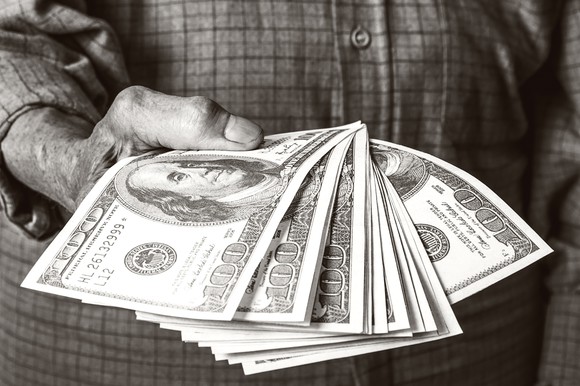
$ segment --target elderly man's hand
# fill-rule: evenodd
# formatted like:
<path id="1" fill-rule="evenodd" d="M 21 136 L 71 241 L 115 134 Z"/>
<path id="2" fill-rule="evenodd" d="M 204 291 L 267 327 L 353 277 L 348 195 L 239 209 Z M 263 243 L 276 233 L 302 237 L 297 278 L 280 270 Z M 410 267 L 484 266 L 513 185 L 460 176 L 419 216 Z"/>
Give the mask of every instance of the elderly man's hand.
<path id="1" fill-rule="evenodd" d="M 262 129 L 247 119 L 230 114 L 215 102 L 205 97 L 180 97 L 163 94 L 140 86 L 132 86 L 121 92 L 115 99 L 104 118 L 97 124 L 92 136 L 99 141 L 112 141 L 117 153 L 122 157 L 157 148 L 181 149 L 230 150 L 249 150 L 259 145 L 262 140 Z"/>
<path id="2" fill-rule="evenodd" d="M 244 118 L 231 114 L 210 99 L 203 97 L 180 97 L 163 94 L 143 87 L 135 86 L 126 89 L 117 96 L 105 116 L 92 130 L 83 119 L 48 108 L 25 125 L 17 120 L 2 144 L 2 150 L 9 170 L 24 183 L 58 202 L 70 211 L 74 211 L 80 202 L 106 170 L 120 159 L 161 148 L 185 150 L 201 149 L 214 150 L 249 150 L 257 147 L 263 139 L 262 129 L 254 123 Z"/>
<path id="3" fill-rule="evenodd" d="M 87 143 L 87 150 L 91 153 L 93 148 L 108 150 L 100 153 L 107 158 L 93 166 L 85 165 L 85 170 L 91 170 L 87 183 L 82 187 L 76 202 L 83 198 L 96 181 L 112 163 L 125 157 L 144 153 L 151 150 L 161 148 L 184 150 L 248 150 L 257 147 L 263 139 L 262 129 L 254 123 L 244 118 L 229 113 L 215 102 L 205 97 L 180 97 L 163 94 L 140 86 L 134 86 L 126 89 L 117 96 L 105 116 L 96 126 Z"/>

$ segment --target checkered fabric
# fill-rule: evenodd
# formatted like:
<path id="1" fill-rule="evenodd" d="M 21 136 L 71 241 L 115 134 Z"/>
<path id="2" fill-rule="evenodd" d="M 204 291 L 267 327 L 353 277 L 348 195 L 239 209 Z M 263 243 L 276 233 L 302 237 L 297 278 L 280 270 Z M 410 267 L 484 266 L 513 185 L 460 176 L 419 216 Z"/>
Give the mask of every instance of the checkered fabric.
<path id="1" fill-rule="evenodd" d="M 372 137 L 404 144 L 441 157 L 478 177 L 527 218 L 557 252 L 549 258 L 454 306 L 465 334 L 433 343 L 246 377 L 240 368 L 215 361 L 208 350 L 181 343 L 179 335 L 136 320 L 130 311 L 95 306 L 21 289 L 19 285 L 46 245 L 45 239 L 62 225 L 53 204 L 12 177 L 0 157 L 0 190 L 5 213 L 0 220 L 0 385 L 293 385 L 579 385 L 580 377 L 580 115 L 580 1 L 528 0 L 302 0 L 292 1 L 270 0 L 104 0 L 86 1 L 1 0 L 0 5 L 0 140 L 16 121 L 26 126 L 42 108 L 51 107 L 97 122 L 118 91 L 130 84 L 140 84 L 169 94 L 209 96 L 234 113 L 253 119 L 270 133 L 337 125 L 361 119 L 368 125 Z"/>

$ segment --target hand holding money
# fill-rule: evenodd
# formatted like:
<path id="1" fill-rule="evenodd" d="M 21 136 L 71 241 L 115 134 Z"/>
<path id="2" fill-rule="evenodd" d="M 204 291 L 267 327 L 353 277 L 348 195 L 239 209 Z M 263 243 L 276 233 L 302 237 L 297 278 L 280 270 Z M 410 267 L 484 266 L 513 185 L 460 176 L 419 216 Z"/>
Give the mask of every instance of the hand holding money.
<path id="1" fill-rule="evenodd" d="M 204 149 L 211 150 L 249 150 L 258 146 L 263 138 L 262 129 L 254 123 L 244 118 L 229 113 L 215 102 L 205 97 L 181 97 L 169 95 L 138 86 L 133 86 L 124 90 L 116 97 L 104 118 L 97 124 L 93 133 L 84 143 L 85 153 L 90 154 L 80 160 L 88 180 L 80 189 L 79 197 L 76 201 L 77 205 L 94 184 L 112 164 L 126 157 L 138 155 L 157 149 L 194 150 Z M 103 159 L 96 162 L 92 160 L 96 154 L 105 155 Z"/>
<path id="2" fill-rule="evenodd" d="M 125 159 L 117 163 L 100 179 L 61 232 L 30 272 L 22 286 L 93 303 L 136 310 L 138 318 L 180 331 L 184 340 L 211 347 L 216 359 L 242 364 L 248 374 L 426 342 L 462 333 L 450 304 L 465 298 L 518 271 L 550 252 L 550 248 L 494 193 L 470 175 L 435 157 L 383 141 L 369 140 L 364 125 L 357 123 L 346 126 L 268 136 L 258 149 L 245 152 L 217 151 L 175 151 Z"/>
<path id="3" fill-rule="evenodd" d="M 35 113 L 33 121 L 18 121 L 2 143 L 2 152 L 6 155 L 7 165 L 13 175 L 37 191 L 42 193 L 72 212 L 108 168 L 125 157 L 139 155 L 155 149 L 171 149 L 192 150 L 196 149 L 247 150 L 257 147 L 262 140 L 262 131 L 260 127 L 247 119 L 230 114 L 216 103 L 205 97 L 177 97 L 156 92 L 143 87 L 133 86 L 124 90 L 116 97 L 105 116 L 95 127 L 83 118 L 51 108 L 45 108 Z M 31 136 L 36 141 L 28 141 Z"/>

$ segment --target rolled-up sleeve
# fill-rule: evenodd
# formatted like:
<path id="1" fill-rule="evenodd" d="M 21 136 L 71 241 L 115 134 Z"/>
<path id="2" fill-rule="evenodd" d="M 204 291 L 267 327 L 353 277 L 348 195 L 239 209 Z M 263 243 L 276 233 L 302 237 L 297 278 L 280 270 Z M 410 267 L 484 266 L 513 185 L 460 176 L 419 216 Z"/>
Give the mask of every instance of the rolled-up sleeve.
<path id="1" fill-rule="evenodd" d="M 105 22 L 85 15 L 85 1 L 70 1 L 64 2 L 35 0 L 10 0 L 0 2 L 0 142 L 17 119 L 25 120 L 40 107 L 51 107 L 83 118 L 93 124 L 98 121 L 106 109 L 110 97 L 128 84 L 128 79 L 118 42 L 113 32 Z M 9 174 L 3 155 L 0 159 L 0 193 L 2 205 L 9 219 L 31 236 L 37 238 L 44 238 L 51 235 L 60 226 L 57 206 L 41 195 L 32 191 Z"/>

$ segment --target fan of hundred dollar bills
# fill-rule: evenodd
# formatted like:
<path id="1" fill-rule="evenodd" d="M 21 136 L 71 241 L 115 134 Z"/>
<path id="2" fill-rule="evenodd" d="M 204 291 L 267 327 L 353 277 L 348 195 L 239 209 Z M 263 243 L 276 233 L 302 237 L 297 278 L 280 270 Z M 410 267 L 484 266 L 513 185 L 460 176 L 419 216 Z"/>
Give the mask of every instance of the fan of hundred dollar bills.
<path id="1" fill-rule="evenodd" d="M 183 340 L 211 347 L 216 359 L 242 365 L 245 373 L 249 374 L 400 347 L 448 337 L 462 333 L 450 304 L 465 298 L 514 273 L 552 251 L 531 228 L 491 190 L 465 172 L 430 155 L 384 141 L 369 139 L 365 125 L 358 123 L 336 128 L 295 132 L 267 137 L 260 149 L 244 152 L 210 151 L 171 151 L 122 160 L 105 174 L 27 276 L 23 287 L 79 299 L 84 302 L 136 310 L 138 319 L 159 323 L 161 327 L 181 331 Z"/>

